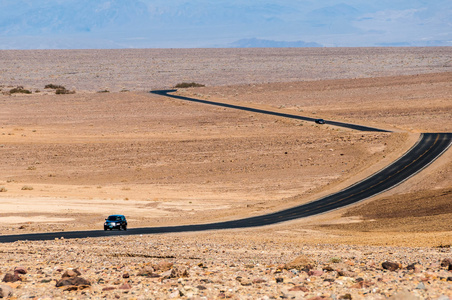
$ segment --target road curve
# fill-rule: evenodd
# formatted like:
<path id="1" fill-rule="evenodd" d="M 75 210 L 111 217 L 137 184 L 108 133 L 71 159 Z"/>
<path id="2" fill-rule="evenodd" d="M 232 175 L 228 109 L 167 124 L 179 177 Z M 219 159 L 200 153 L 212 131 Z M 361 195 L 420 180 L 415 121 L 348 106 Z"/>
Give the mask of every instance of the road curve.
<path id="1" fill-rule="evenodd" d="M 338 192 L 305 204 L 268 214 L 235 220 L 204 224 L 158 227 L 134 228 L 127 231 L 86 231 L 56 232 L 14 235 L 0 235 L 0 243 L 14 242 L 21 240 L 52 240 L 56 238 L 63 238 L 68 239 L 94 237 L 104 237 L 120 235 L 131 235 L 154 234 L 211 230 L 245 228 L 269 225 L 315 215 L 353 204 L 383 192 L 396 186 L 416 174 L 429 165 L 445 152 L 452 145 L 452 133 L 423 133 L 416 144 L 400 158 L 388 166 L 365 179 L 353 185 Z M 371 127 L 364 127 L 365 132 Z"/>

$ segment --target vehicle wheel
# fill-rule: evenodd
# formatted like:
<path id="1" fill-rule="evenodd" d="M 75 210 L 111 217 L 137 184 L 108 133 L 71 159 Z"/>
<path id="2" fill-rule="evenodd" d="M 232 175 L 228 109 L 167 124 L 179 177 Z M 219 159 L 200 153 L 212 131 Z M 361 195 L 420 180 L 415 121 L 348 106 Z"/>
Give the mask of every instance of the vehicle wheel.
<path id="1" fill-rule="evenodd" d="M 123 229 L 126 231 L 127 229 L 127 225 L 124 225 Z"/>
<path id="2" fill-rule="evenodd" d="M 107 228 L 104 228 L 104 231 L 107 231 Z"/>

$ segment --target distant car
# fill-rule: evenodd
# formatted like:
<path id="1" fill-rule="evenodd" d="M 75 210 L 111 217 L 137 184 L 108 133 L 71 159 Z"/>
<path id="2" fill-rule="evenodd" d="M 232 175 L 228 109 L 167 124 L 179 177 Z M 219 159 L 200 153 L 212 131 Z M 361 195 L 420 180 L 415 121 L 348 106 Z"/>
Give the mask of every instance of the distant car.
<path id="1" fill-rule="evenodd" d="M 325 124 L 325 120 L 323 119 L 316 119 L 315 122 L 317 124 Z"/>
<path id="2" fill-rule="evenodd" d="M 106 220 L 105 218 L 104 228 L 105 232 L 107 230 L 117 229 L 120 230 L 127 230 L 127 221 L 124 215 L 110 215 Z"/>

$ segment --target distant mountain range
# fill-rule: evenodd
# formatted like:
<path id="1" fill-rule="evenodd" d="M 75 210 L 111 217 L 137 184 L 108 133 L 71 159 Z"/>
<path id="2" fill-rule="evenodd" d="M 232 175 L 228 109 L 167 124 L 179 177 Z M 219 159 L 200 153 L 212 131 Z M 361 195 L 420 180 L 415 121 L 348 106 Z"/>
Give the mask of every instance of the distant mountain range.
<path id="1" fill-rule="evenodd" d="M 294 41 L 295 42 L 283 41 L 277 41 L 253 38 L 251 39 L 242 39 L 230 44 L 229 47 L 240 48 L 272 48 L 293 47 L 322 47 L 322 45 L 314 42 Z"/>
<path id="2" fill-rule="evenodd" d="M 57 0 L 0 0 L 0 49 L 73 48 L 157 48 L 180 47 L 301 47 L 338 46 L 367 46 L 396 45 L 409 46 L 452 45 L 452 0 L 382 0 L 378 1 L 356 0 L 295 1 L 289 0 L 219 0 L 215 1 L 203 0 Z"/>

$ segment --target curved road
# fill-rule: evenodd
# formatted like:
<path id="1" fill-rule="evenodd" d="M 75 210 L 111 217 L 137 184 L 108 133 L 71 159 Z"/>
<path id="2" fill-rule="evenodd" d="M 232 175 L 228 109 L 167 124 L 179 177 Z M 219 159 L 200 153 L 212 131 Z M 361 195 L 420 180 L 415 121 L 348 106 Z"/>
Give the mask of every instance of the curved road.
<path id="1" fill-rule="evenodd" d="M 0 242 L 12 242 L 20 240 L 50 240 L 62 237 L 66 239 L 93 237 L 103 237 L 121 235 L 158 234 L 162 233 L 179 232 L 198 231 L 255 227 L 269 225 L 318 214 L 356 203 L 363 200 L 376 195 L 394 187 L 416 174 L 429 165 L 450 147 L 452 143 L 452 133 L 423 133 L 415 145 L 399 159 L 383 169 L 363 180 L 347 188 L 336 193 L 302 205 L 268 214 L 241 219 L 214 223 L 191 225 L 139 228 L 134 228 L 127 231 L 85 231 L 59 232 L 13 235 L 0 235 Z M 348 124 L 347 128 L 361 128 L 366 131 L 371 131 L 370 127 Z M 169 96 L 166 91 L 154 93 Z M 247 109 L 245 110 L 265 113 L 265 111 Z M 172 96 L 171 97 L 183 98 L 187 101 L 186 97 Z M 196 102 L 204 102 L 204 100 L 197 100 Z M 231 107 L 241 109 L 237 107 Z"/>

